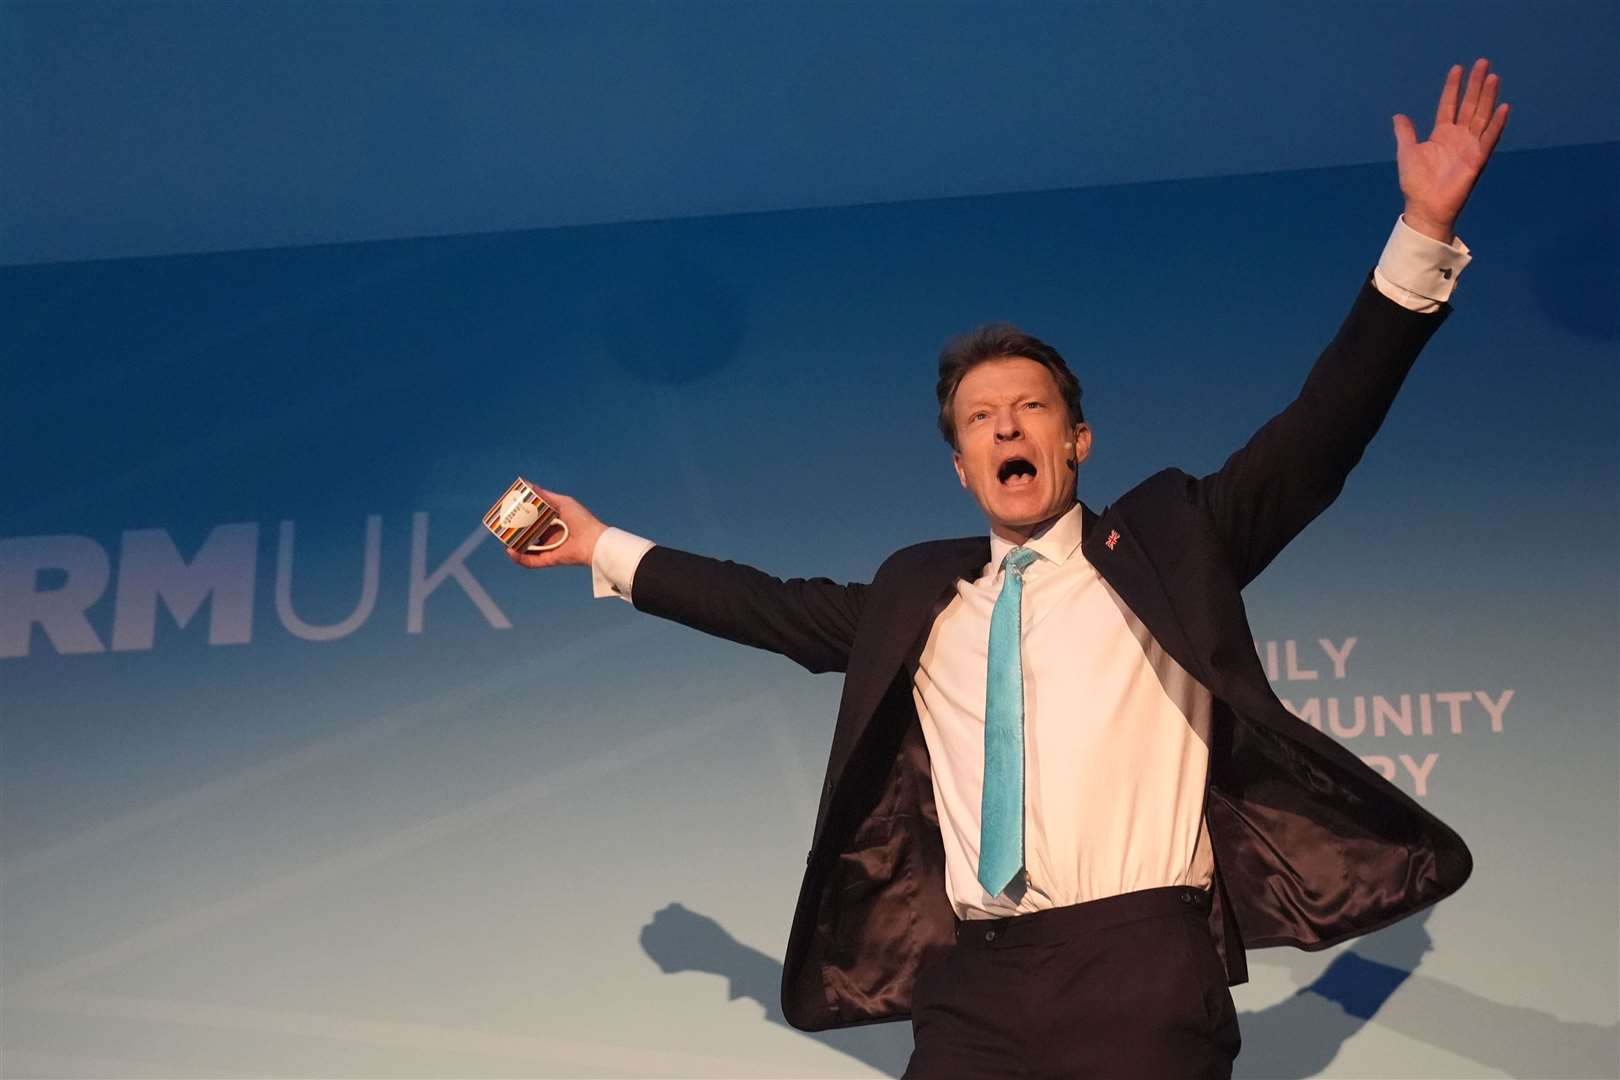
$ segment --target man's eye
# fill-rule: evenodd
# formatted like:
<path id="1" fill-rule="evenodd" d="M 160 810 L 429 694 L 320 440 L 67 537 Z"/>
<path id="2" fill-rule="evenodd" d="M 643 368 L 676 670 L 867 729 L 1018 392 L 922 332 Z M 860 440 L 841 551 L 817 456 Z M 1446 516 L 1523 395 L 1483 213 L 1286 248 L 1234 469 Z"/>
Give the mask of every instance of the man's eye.
<path id="1" fill-rule="evenodd" d="M 987 414 L 983 412 L 977 412 L 970 415 L 970 421 L 977 421 L 984 418 Z"/>
<path id="2" fill-rule="evenodd" d="M 1040 408 L 1045 407 L 1043 403 L 1036 401 L 1032 401 L 1025 404 L 1027 408 Z"/>

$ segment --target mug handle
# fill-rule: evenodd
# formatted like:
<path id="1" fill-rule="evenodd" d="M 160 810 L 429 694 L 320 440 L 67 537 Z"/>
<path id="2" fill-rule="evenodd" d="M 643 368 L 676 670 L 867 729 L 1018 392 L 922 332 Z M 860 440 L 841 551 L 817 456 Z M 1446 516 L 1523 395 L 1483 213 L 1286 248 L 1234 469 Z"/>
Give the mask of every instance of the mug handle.
<path id="1" fill-rule="evenodd" d="M 568 540 L 570 530 L 567 524 L 560 516 L 554 514 L 553 518 L 541 532 L 545 531 L 553 525 L 561 526 L 562 532 L 561 536 L 553 542 L 543 545 L 531 543 L 525 546 L 525 553 L 536 554 L 556 549 Z"/>

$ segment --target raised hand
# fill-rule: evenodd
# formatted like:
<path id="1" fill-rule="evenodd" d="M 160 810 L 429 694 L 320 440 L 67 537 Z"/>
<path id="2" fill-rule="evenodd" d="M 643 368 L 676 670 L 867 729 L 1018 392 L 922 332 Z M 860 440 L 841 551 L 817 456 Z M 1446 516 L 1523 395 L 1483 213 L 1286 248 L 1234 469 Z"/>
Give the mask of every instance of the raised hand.
<path id="1" fill-rule="evenodd" d="M 532 569 L 561 565 L 589 565 L 597 540 L 605 530 L 604 524 L 575 499 L 536 486 L 540 495 L 558 511 L 558 516 L 569 526 L 569 538 L 555 549 L 540 553 L 530 553 L 507 549 L 507 555 L 514 563 Z M 541 542 L 549 542 L 555 537 L 557 530 L 549 530 L 537 539 Z"/>
<path id="2" fill-rule="evenodd" d="M 1418 142 L 1412 121 L 1403 113 L 1393 116 L 1400 187 L 1406 199 L 1404 217 L 1409 226 L 1447 244 L 1453 239 L 1455 222 L 1496 145 L 1507 120 L 1509 105 L 1497 103 L 1500 76 L 1489 72 L 1489 61 L 1482 57 L 1475 61 L 1459 105 L 1462 65 L 1455 65 L 1449 70 L 1437 107 L 1434 129 L 1427 141 Z"/>

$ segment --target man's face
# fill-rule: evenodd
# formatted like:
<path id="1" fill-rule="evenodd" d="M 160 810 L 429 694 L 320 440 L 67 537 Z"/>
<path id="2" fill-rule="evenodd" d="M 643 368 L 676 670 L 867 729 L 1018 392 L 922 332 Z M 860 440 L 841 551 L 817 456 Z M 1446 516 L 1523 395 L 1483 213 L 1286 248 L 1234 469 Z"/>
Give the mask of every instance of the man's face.
<path id="1" fill-rule="evenodd" d="M 953 457 L 958 478 L 979 504 L 998 536 L 1022 544 L 1035 526 L 1073 506 L 1075 473 L 1067 462 L 1084 462 L 1091 445 L 1091 432 L 1085 424 L 1069 425 L 1067 410 L 1051 372 L 1042 364 L 1020 356 L 986 361 L 971 369 L 958 384 L 952 407 L 959 450 Z M 1072 451 L 1064 445 L 1073 441 Z"/>

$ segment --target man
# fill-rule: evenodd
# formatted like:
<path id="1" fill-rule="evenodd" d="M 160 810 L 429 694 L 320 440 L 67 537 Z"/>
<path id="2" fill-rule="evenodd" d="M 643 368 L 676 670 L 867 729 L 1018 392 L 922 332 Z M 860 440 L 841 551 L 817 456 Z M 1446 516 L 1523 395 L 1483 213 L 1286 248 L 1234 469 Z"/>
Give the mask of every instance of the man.
<path id="1" fill-rule="evenodd" d="M 911 1017 L 917 1041 L 907 1076 L 1228 1077 L 1240 1043 L 1229 986 L 1246 980 L 1245 947 L 1286 944 L 1316 950 L 1395 922 L 1456 891 L 1472 865 L 1461 838 L 1334 741 L 1285 712 L 1256 658 L 1240 592 L 1302 528 L 1330 504 L 1376 431 L 1417 354 L 1451 309 L 1446 299 L 1469 256 L 1452 229 L 1507 120 L 1486 60 L 1478 60 L 1461 95 L 1462 67 L 1448 72 L 1430 140 L 1419 143 L 1406 116 L 1393 118 L 1404 212 L 1341 328 L 1312 369 L 1299 396 L 1210 476 L 1161 471 L 1097 514 L 1076 500 L 1076 475 L 1092 446 L 1078 384 L 1055 349 L 1012 327 L 989 327 L 954 342 L 942 353 L 937 398 L 957 477 L 988 518 L 991 536 L 920 544 L 893 554 L 867 585 L 773 578 L 750 568 L 671 550 L 606 527 L 575 500 L 550 493 L 572 533 L 556 551 L 512 556 L 521 566 L 591 565 L 597 592 L 717 635 L 784 654 L 813 671 L 843 670 L 846 680 L 806 872 L 784 962 L 783 1003 L 788 1020 L 806 1030 Z"/>

